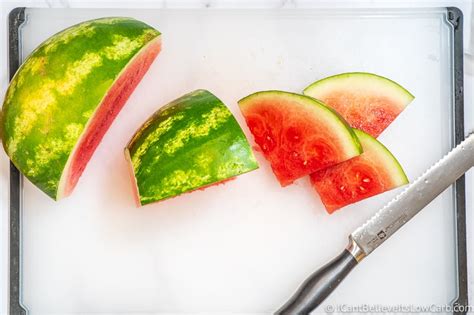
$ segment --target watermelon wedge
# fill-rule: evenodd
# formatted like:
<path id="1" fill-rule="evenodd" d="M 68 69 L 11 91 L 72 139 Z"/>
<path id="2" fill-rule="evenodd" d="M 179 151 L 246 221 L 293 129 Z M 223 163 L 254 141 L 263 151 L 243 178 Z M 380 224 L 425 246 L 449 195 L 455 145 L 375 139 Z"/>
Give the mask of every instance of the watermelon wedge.
<path id="1" fill-rule="evenodd" d="M 360 129 L 374 137 L 378 137 L 406 107 L 414 98 L 407 90 L 395 82 L 384 77 L 372 73 L 354 72 L 335 75 L 315 82 L 304 90 L 304 94 L 315 98 L 323 102 L 337 111 L 354 128 Z"/>
<path id="2" fill-rule="evenodd" d="M 297 179 L 329 166 L 342 162 L 360 154 L 362 150 L 357 137 L 349 126 L 336 112 L 315 99 L 302 95 L 280 91 L 265 91 L 252 94 L 240 100 L 239 105 L 248 126 L 265 157 L 270 163 L 274 173 L 282 186 L 287 186 Z"/>
<path id="3" fill-rule="evenodd" d="M 56 34 L 44 42 L 31 53 L 12 79 L 4 100 L 1 124 L 2 137 L 4 149 L 16 167 L 33 183 L 53 199 L 57 200 L 70 194 L 103 136 L 161 49 L 161 38 L 159 32 L 146 24 L 131 18 L 102 18 L 81 23 Z"/>
<path id="4" fill-rule="evenodd" d="M 314 173 L 310 176 L 312 185 L 319 194 L 326 208 L 328 213 L 332 213 L 336 210 L 345 206 L 392 189 L 407 184 L 408 180 L 402 168 L 396 159 L 385 146 L 373 137 L 362 131 L 354 130 L 362 145 L 364 152 L 360 155 L 350 160 Z"/>
<path id="5" fill-rule="evenodd" d="M 129 161 L 135 189 L 136 200 L 139 205 L 143 205 L 169 198 L 191 191 L 227 181 L 238 175 L 257 169 L 258 165 L 243 131 L 230 111 L 217 97 L 205 90 L 198 90 L 185 95 L 163 107 L 156 112 L 143 124 L 130 141 L 125 150 L 125 156 Z"/>

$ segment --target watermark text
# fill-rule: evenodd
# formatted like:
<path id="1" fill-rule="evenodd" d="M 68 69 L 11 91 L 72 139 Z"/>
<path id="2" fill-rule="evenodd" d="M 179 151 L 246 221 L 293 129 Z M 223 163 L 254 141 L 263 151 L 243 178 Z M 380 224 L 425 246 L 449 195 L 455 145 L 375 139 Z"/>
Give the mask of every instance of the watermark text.
<path id="1" fill-rule="evenodd" d="M 323 310 L 328 314 L 349 313 L 353 314 L 380 313 L 430 313 L 428 314 L 438 313 L 443 314 L 457 312 L 474 312 L 474 306 L 458 305 L 439 305 L 435 304 L 427 305 L 420 305 L 410 304 L 406 305 L 400 304 L 393 305 L 373 304 L 359 304 L 355 305 L 345 304 L 341 304 L 337 305 L 326 305 Z"/>

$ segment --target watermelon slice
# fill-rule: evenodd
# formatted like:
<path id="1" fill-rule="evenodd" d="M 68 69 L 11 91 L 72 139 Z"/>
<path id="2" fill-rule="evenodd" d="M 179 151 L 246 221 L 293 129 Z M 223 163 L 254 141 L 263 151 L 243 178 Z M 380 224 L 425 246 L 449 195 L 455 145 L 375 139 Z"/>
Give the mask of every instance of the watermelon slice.
<path id="1" fill-rule="evenodd" d="M 304 94 L 320 100 L 337 111 L 353 127 L 364 131 L 374 137 L 378 137 L 406 107 L 415 97 L 397 83 L 386 78 L 372 73 L 355 72 L 336 75 L 315 82 L 309 86 L 304 90 Z"/>
<path id="2" fill-rule="evenodd" d="M 243 131 L 230 111 L 217 97 L 205 90 L 198 90 L 183 96 L 158 110 L 136 133 L 125 149 L 125 154 L 130 163 L 131 172 L 135 188 L 136 199 L 139 205 L 143 205 L 169 198 L 191 191 L 227 181 L 238 175 L 257 169 L 258 165 Z"/>
<path id="3" fill-rule="evenodd" d="M 282 186 L 287 186 L 297 179 L 319 170 L 346 160 L 358 155 L 362 152 L 360 144 L 355 134 L 345 121 L 336 112 L 315 99 L 302 95 L 280 91 L 264 91 L 252 94 L 240 100 L 239 105 L 251 132 L 266 158 L 270 163 L 274 173 Z"/>
<path id="4" fill-rule="evenodd" d="M 408 180 L 402 168 L 396 159 L 385 146 L 377 140 L 366 133 L 356 129 L 354 130 L 362 145 L 364 152 L 360 155 L 350 160 L 314 173 L 310 176 L 312 185 L 319 194 L 328 212 L 332 213 L 336 210 L 353 203 L 403 185 L 407 184 Z"/>
<path id="5" fill-rule="evenodd" d="M 59 199 L 70 194 L 103 136 L 161 49 L 161 38 L 159 32 L 146 24 L 131 18 L 102 18 L 81 23 L 54 35 L 33 51 L 17 72 L 11 82 L 4 100 L 1 124 L 3 146 L 14 164 L 28 179 L 53 199 Z"/>

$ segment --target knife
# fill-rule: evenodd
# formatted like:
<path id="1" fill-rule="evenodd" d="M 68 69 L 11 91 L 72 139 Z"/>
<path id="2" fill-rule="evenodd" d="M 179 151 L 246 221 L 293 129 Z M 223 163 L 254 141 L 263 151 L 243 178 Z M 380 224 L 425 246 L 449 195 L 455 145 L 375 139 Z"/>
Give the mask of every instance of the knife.
<path id="1" fill-rule="evenodd" d="M 279 309 L 275 314 L 284 315 L 308 314 L 323 302 L 358 263 L 372 252 L 448 187 L 472 167 L 474 166 L 474 133 L 471 133 L 467 138 L 431 167 L 422 175 L 397 196 L 377 212 L 365 223 L 354 231 L 349 237 L 349 243 L 345 250 L 338 256 L 311 275 L 298 289 L 288 302 Z"/>

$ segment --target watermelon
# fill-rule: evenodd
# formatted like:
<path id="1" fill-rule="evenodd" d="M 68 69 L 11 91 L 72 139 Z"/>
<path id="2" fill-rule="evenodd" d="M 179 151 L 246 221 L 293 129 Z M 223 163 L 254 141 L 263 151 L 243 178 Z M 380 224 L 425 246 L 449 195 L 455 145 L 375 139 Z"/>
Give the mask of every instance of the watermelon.
<path id="1" fill-rule="evenodd" d="M 408 180 L 402 168 L 396 159 L 384 145 L 368 134 L 359 130 L 354 130 L 362 145 L 364 152 L 360 155 L 350 160 L 314 173 L 310 177 L 312 186 L 319 194 L 328 212 L 331 213 L 345 206 L 403 185 L 407 184 Z"/>
<path id="2" fill-rule="evenodd" d="M 4 99 L 1 126 L 3 145 L 6 152 L 16 167 L 34 184 L 52 198 L 57 200 L 71 193 L 93 153 L 107 130 L 161 49 L 161 41 L 160 32 L 146 24 L 131 18 L 114 17 L 92 20 L 75 25 L 52 36 L 32 52 L 17 72 L 11 82 Z"/>
<path id="3" fill-rule="evenodd" d="M 136 199 L 139 205 L 143 205 L 169 198 L 191 191 L 226 181 L 238 175 L 257 169 L 258 165 L 243 131 L 230 111 L 216 96 L 205 90 L 197 90 L 181 97 L 158 110 L 140 127 L 126 147 L 125 154 L 130 163 L 132 178 L 134 183 Z"/>
<path id="4" fill-rule="evenodd" d="M 354 72 L 335 75 L 315 82 L 304 90 L 304 94 L 315 98 L 323 102 L 338 111 L 341 116 L 345 118 L 352 127 L 362 130 L 374 137 L 378 137 L 406 107 L 414 98 L 407 90 L 395 82 L 384 77 L 372 73 Z"/>
<path id="5" fill-rule="evenodd" d="M 265 91 L 252 94 L 240 100 L 239 105 L 248 126 L 262 152 L 271 165 L 273 172 L 283 187 L 291 184 L 294 180 L 359 155 L 362 151 L 359 141 L 353 131 L 344 120 L 333 110 L 311 97 L 282 91 Z"/>

